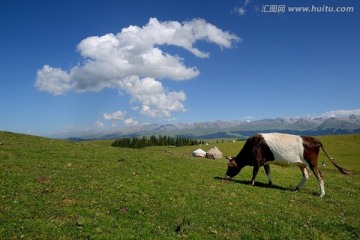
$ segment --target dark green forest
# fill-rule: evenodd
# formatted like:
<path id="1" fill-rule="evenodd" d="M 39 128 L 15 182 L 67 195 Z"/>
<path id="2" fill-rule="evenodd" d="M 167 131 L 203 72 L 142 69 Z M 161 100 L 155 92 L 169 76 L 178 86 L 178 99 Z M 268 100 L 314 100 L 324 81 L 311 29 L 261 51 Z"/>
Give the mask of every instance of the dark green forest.
<path id="1" fill-rule="evenodd" d="M 164 135 L 160 135 L 157 137 L 154 135 L 148 137 L 145 136 L 141 138 L 123 138 L 115 140 L 112 144 L 113 147 L 117 147 L 134 148 L 138 149 L 151 146 L 178 146 L 176 147 L 204 144 L 204 141 L 195 139 L 180 137 L 181 136 L 172 137 Z"/>

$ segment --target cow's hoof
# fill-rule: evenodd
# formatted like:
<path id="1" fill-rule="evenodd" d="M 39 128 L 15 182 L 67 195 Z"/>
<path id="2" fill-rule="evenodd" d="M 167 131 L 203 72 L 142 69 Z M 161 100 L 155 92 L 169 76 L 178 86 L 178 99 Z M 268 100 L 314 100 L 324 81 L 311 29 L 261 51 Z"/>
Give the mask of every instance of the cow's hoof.
<path id="1" fill-rule="evenodd" d="M 228 180 L 232 180 L 232 177 L 225 175 L 224 179 Z"/>

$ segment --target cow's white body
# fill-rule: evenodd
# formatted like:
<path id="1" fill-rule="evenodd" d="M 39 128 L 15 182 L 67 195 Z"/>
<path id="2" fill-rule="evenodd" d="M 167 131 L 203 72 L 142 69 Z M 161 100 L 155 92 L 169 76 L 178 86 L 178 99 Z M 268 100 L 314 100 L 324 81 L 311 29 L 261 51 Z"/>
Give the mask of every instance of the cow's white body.
<path id="1" fill-rule="evenodd" d="M 263 165 L 273 164 L 285 167 L 292 166 L 297 166 L 301 168 L 302 174 L 302 178 L 298 185 L 297 184 L 297 189 L 301 189 L 309 177 L 310 175 L 308 168 L 309 166 L 308 162 L 304 159 L 304 151 L 303 138 L 299 136 L 295 135 L 284 134 L 278 133 L 272 133 L 264 134 L 263 132 L 262 136 L 265 140 L 267 144 L 274 156 L 275 160 L 267 162 Z M 321 177 L 318 178 L 318 182 L 320 190 L 320 195 L 322 198 L 325 194 L 325 190 L 324 183 Z M 272 182 L 272 175 L 269 169 L 267 174 L 269 182 Z"/>
<path id="2" fill-rule="evenodd" d="M 304 158 L 304 154 L 303 140 L 300 136 L 294 135 L 285 134 L 277 133 L 270 133 L 268 134 L 261 134 L 272 152 L 274 156 L 275 160 L 267 163 L 270 164 L 274 164 L 282 166 L 289 166 L 293 165 L 298 166 L 308 166 L 307 162 Z"/>

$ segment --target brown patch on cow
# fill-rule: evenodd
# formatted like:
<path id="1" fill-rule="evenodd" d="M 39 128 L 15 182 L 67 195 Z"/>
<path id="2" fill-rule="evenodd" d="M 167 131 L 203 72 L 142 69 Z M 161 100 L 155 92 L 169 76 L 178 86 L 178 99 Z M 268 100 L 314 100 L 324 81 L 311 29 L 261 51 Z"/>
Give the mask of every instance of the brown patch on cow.
<path id="1" fill-rule="evenodd" d="M 228 167 L 226 174 L 226 176 L 233 177 L 237 175 L 243 167 L 248 166 L 252 166 L 254 167 L 253 171 L 253 175 L 252 184 L 254 183 L 254 179 L 257 174 L 259 167 L 263 166 L 266 162 L 274 160 L 274 156 L 262 135 L 263 134 L 257 134 L 249 138 L 246 142 L 244 146 L 239 153 L 235 158 L 229 158 Z"/>
<path id="2" fill-rule="evenodd" d="M 270 161 L 274 161 L 275 159 L 273 154 L 262 135 L 260 134 L 256 134 L 248 139 L 245 144 L 243 148 L 240 152 L 236 158 L 237 159 L 241 159 L 247 162 L 244 162 L 244 166 L 248 165 L 260 167 L 261 166 L 266 162 Z"/>
<path id="3" fill-rule="evenodd" d="M 320 140 L 317 139 L 313 137 L 305 136 L 301 136 L 301 137 L 303 140 L 304 154 L 303 152 L 304 158 L 308 163 L 311 169 L 315 166 L 319 165 L 318 164 L 318 157 L 321 144 Z"/>
<path id="4" fill-rule="evenodd" d="M 322 144 L 321 144 L 320 140 L 317 139 L 313 137 L 305 136 L 300 136 L 303 140 L 304 153 L 303 154 L 304 158 L 308 163 L 310 168 L 318 179 L 322 179 L 323 177 L 321 172 L 318 167 L 318 157 L 320 148 Z"/>
<path id="5" fill-rule="evenodd" d="M 310 167 L 315 165 L 317 169 L 318 161 L 318 156 L 320 147 L 321 147 L 325 154 L 334 166 L 343 174 L 359 174 L 356 172 L 354 172 L 346 169 L 340 166 L 336 163 L 334 158 L 330 157 L 330 155 L 328 154 L 320 140 L 312 137 L 304 136 L 300 136 L 303 140 L 304 152 L 304 156 L 305 160 L 309 163 Z"/>
<path id="6" fill-rule="evenodd" d="M 261 135 L 262 140 L 261 141 L 262 151 L 261 156 L 262 154 L 262 166 L 265 162 L 274 161 L 275 159 L 275 158 L 272 151 L 270 149 L 264 138 Z"/>

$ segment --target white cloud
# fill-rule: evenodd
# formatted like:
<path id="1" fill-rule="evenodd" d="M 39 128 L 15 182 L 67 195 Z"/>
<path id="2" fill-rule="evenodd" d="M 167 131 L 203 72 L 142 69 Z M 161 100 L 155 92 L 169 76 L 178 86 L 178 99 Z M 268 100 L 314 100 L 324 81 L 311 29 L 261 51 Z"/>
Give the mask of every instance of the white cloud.
<path id="1" fill-rule="evenodd" d="M 71 85 L 70 78 L 67 72 L 64 71 L 59 68 L 53 68 L 48 65 L 44 65 L 42 69 L 37 71 L 37 77 L 35 85 L 38 89 L 43 91 L 47 91 L 52 94 L 56 95 L 60 95 L 63 94 L 68 91 L 71 90 Z"/>
<path id="2" fill-rule="evenodd" d="M 103 116 L 104 119 L 106 120 L 110 120 L 114 121 L 123 120 L 126 115 L 126 112 L 120 111 L 116 111 L 116 112 L 109 114 L 110 113 L 105 113 Z"/>
<path id="3" fill-rule="evenodd" d="M 247 11 L 247 9 L 246 9 L 249 4 L 252 3 L 252 0 L 245 0 L 242 5 L 241 7 L 237 6 L 231 11 L 233 12 L 241 16 L 241 15 L 245 15 Z M 257 6 L 254 5 L 255 10 L 256 10 Z"/>
<path id="4" fill-rule="evenodd" d="M 99 128 L 103 128 L 104 127 L 104 123 L 100 121 L 97 121 L 95 124 L 95 126 Z"/>
<path id="5" fill-rule="evenodd" d="M 132 118 L 127 118 L 129 119 L 125 119 L 124 122 L 126 125 L 131 126 L 135 126 L 139 124 L 138 121 L 137 121 Z"/>
<path id="6" fill-rule="evenodd" d="M 185 92 L 179 91 L 180 92 L 172 91 L 168 91 L 163 87 L 162 83 L 152 78 L 145 78 L 141 79 L 137 77 L 131 77 L 126 81 L 122 82 L 123 86 L 120 86 L 124 89 L 127 89 L 127 91 L 132 97 L 133 102 L 140 102 L 142 106 L 140 109 L 142 114 L 155 118 L 165 118 L 171 116 L 171 112 L 178 111 L 186 111 L 182 103 L 186 98 Z"/>
<path id="7" fill-rule="evenodd" d="M 355 115 L 360 115 L 360 109 L 356 109 L 352 110 L 337 110 L 329 111 L 324 113 L 323 116 L 328 117 L 344 117 L 349 116 L 354 114 Z"/>
<path id="8" fill-rule="evenodd" d="M 244 119 L 244 121 L 249 122 L 250 122 L 255 118 L 252 116 L 245 116 Z"/>
<path id="9" fill-rule="evenodd" d="M 239 15 L 244 15 L 246 12 L 245 7 L 235 7 L 235 9 L 233 11 Z"/>
<path id="10" fill-rule="evenodd" d="M 67 124 L 63 127 L 66 129 L 72 129 L 75 127 L 71 124 Z"/>
<path id="11" fill-rule="evenodd" d="M 83 63 L 68 70 L 64 70 L 46 65 L 38 71 L 35 85 L 39 90 L 48 92 L 55 95 L 61 95 L 69 92 L 100 91 L 105 88 L 113 88 L 130 95 L 133 102 L 140 103 L 139 109 L 142 114 L 152 117 L 170 117 L 173 111 L 185 111 L 184 103 L 186 96 L 183 91 L 170 91 L 163 86 L 160 80 L 165 79 L 177 81 L 187 80 L 198 76 L 200 71 L 195 67 L 188 67 L 184 65 L 184 60 L 178 56 L 164 52 L 159 48 L 163 45 L 173 45 L 186 49 L 197 57 L 202 58 L 209 57 L 209 53 L 200 50 L 194 46 L 197 41 L 205 41 L 216 44 L 221 48 L 231 48 L 234 42 L 240 41 L 240 37 L 220 29 L 202 19 L 196 19 L 182 23 L 175 21 L 160 22 L 155 18 L 151 18 L 144 27 L 132 26 L 123 29 L 117 34 L 110 33 L 102 36 L 94 36 L 86 38 L 78 44 L 77 49 L 84 59 Z"/>
<path id="12" fill-rule="evenodd" d="M 245 0 L 244 4 L 245 6 L 249 5 L 252 1 L 253 0 Z"/>
<path id="13" fill-rule="evenodd" d="M 128 114 L 124 111 L 118 111 L 111 113 L 107 113 L 103 114 L 103 118 L 106 120 L 110 120 L 113 121 L 112 126 L 114 127 L 116 126 L 116 122 L 121 121 L 126 125 L 130 126 L 134 126 L 140 124 L 135 119 L 131 118 L 126 118 L 124 117 Z M 103 127 L 105 125 L 100 121 L 99 121 L 95 124 L 99 127 Z"/>

